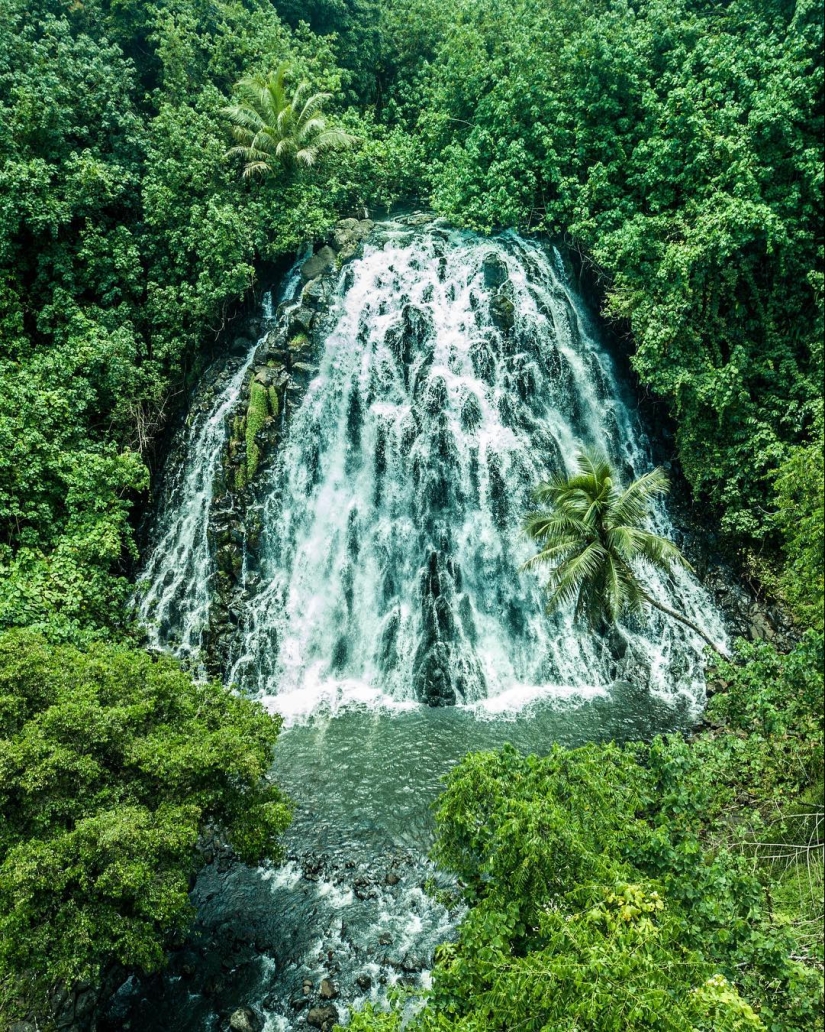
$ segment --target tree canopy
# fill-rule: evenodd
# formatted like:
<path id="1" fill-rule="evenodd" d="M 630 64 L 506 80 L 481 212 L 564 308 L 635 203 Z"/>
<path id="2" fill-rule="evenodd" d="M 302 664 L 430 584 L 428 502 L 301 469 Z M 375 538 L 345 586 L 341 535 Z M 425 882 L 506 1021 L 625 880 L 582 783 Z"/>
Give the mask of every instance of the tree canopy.
<path id="1" fill-rule="evenodd" d="M 33 978 L 39 987 L 95 980 L 112 963 L 152 972 L 160 967 L 169 946 L 188 929 L 193 915 L 189 899 L 190 879 L 204 861 L 195 846 L 206 828 L 216 829 L 241 858 L 251 862 L 279 856 L 278 837 L 289 821 L 290 806 L 266 776 L 280 724 L 260 707 L 217 684 L 195 684 L 170 658 L 147 655 L 124 647 L 98 644 L 83 652 L 70 645 L 54 648 L 32 632 L 14 631 L 0 637 L 0 845 L 0 986 L 18 987 Z"/>

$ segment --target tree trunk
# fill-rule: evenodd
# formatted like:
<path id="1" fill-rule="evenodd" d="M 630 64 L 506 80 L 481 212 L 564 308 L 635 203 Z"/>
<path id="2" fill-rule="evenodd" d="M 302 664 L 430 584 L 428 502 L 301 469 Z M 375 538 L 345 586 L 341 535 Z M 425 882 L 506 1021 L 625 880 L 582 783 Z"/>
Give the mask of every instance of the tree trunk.
<path id="1" fill-rule="evenodd" d="M 687 617 L 657 601 L 645 593 L 645 600 L 652 606 L 661 612 L 677 620 L 687 626 L 702 638 L 720 657 L 726 661 L 731 661 L 730 655 L 714 642 L 710 638 L 705 632 Z"/>

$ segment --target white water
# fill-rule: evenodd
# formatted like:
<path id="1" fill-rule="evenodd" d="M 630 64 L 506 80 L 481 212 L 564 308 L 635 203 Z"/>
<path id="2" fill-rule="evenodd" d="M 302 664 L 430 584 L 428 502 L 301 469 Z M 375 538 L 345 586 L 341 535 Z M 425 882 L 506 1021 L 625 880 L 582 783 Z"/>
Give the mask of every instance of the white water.
<path id="1" fill-rule="evenodd" d="M 515 712 L 537 700 L 578 700 L 607 693 L 618 680 L 640 681 L 662 698 L 703 698 L 702 640 L 683 626 L 654 612 L 644 626 L 621 628 L 606 640 L 575 624 L 570 613 L 547 617 L 540 573 L 518 570 L 532 550 L 520 527 L 534 485 L 560 464 L 570 470 L 581 442 L 605 450 L 628 480 L 651 467 L 646 441 L 616 379 L 615 372 L 567 278 L 559 255 L 510 235 L 492 241 L 434 226 L 420 232 L 385 223 L 360 258 L 342 272 L 317 376 L 290 421 L 278 456 L 260 484 L 262 534 L 257 554 L 244 557 L 258 590 L 249 597 L 233 645 L 227 679 L 262 697 L 291 722 L 351 705 L 404 710 L 422 701 L 458 703 L 487 718 Z M 215 566 L 207 534 L 209 506 L 230 415 L 255 354 L 253 347 L 212 406 L 188 426 L 184 464 L 167 486 L 138 609 L 154 644 L 197 659 L 209 618 Z M 669 578 L 651 569 L 645 586 L 653 596 L 682 610 L 717 641 L 725 641 L 720 619 L 704 590 L 687 571 Z M 505 333 L 495 327 L 490 306 L 498 287 L 485 285 L 484 262 L 493 260 L 507 280 L 500 290 L 514 305 L 514 327 Z M 665 504 L 660 504 L 653 519 L 659 533 L 671 532 Z M 281 296 L 290 297 L 298 281 L 294 269 Z"/>
<path id="2" fill-rule="evenodd" d="M 683 627 L 654 613 L 645 627 L 621 630 L 610 644 L 573 623 L 571 614 L 546 617 L 540 574 L 518 571 L 532 549 L 520 530 L 532 487 L 561 462 L 570 470 L 581 441 L 605 449 L 628 479 L 650 468 L 645 440 L 616 382 L 614 370 L 565 279 L 559 257 L 513 236 L 490 241 L 455 232 L 410 232 L 399 228 L 342 274 L 334 317 L 319 368 L 262 488 L 261 590 L 249 603 L 228 678 L 261 695 L 290 721 L 349 704 L 402 708 L 438 694 L 490 716 L 520 708 L 538 698 L 587 697 L 606 692 L 617 678 L 643 679 L 660 695 L 702 697 L 702 640 Z M 724 640 L 721 624 L 705 592 L 689 573 L 671 579 L 650 570 L 647 586 L 653 596 L 681 608 L 714 638 Z M 502 334 L 492 324 L 482 262 L 492 254 L 506 266 L 516 317 L 512 333 Z M 661 505 L 654 518 L 659 532 L 670 531 L 666 510 Z M 614 657 L 617 637 L 626 653 L 624 664 Z"/>
<path id="3" fill-rule="evenodd" d="M 239 400 L 241 388 L 260 344 L 260 339 L 249 350 L 209 409 L 195 412 L 187 422 L 182 460 L 175 469 L 168 471 L 152 537 L 152 546 L 138 580 L 137 616 L 146 629 L 151 647 L 168 648 L 182 658 L 198 660 L 208 625 L 215 566 L 208 535 L 209 514 L 214 494 L 214 485 L 228 431 L 228 421 Z M 264 337 L 274 323 L 272 294 L 268 291 L 263 298 Z M 287 279 L 286 289 L 295 290 L 297 272 Z"/>

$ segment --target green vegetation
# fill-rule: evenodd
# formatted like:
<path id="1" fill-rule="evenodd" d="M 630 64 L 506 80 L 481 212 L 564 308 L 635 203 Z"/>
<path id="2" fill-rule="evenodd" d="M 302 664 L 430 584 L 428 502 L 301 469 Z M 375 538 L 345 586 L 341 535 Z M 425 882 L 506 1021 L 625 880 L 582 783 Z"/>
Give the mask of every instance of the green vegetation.
<path id="1" fill-rule="evenodd" d="M 796 448 L 817 441 L 821 448 L 823 259 L 822 212 L 823 25 L 814 0 L 736 0 L 723 6 L 691 0 L 625 0 L 619 3 L 568 1 L 550 4 L 457 0 L 441 7 L 433 25 L 450 19 L 403 110 L 426 142 L 435 206 L 454 220 L 481 229 L 510 225 L 567 234 L 603 279 L 609 311 L 633 332 L 633 363 L 643 383 L 669 402 L 678 422 L 677 438 L 682 467 L 697 496 L 718 508 L 724 531 L 752 550 L 776 538 L 774 477 Z"/>
<path id="2" fill-rule="evenodd" d="M 247 483 L 255 476 L 260 459 L 260 451 L 256 442 L 256 436 L 263 428 L 270 415 L 270 396 L 266 387 L 254 380 L 250 386 L 250 392 L 249 403 L 246 415 L 245 439 L 246 443 L 246 471 Z"/>
<path id="3" fill-rule="evenodd" d="M 437 861 L 460 877 L 470 909 L 456 942 L 441 949 L 427 1006 L 408 1027 L 413 1030 L 508 1030 L 515 1027 L 674 1030 L 821 1029 L 821 968 L 801 961 L 822 961 L 821 881 L 810 883 L 806 847 L 822 809 L 822 636 L 810 631 L 793 653 L 781 658 L 769 645 L 740 645 L 737 663 L 720 667 L 727 689 L 712 700 L 708 717 L 718 728 L 689 745 L 679 735 L 621 748 L 612 744 L 555 750 L 543 758 L 521 756 L 513 749 L 468 756 L 450 775 L 438 808 Z M 361 1031 L 400 1028 L 400 1012 L 374 1015 L 367 1011 L 351 1026 Z"/>
<path id="4" fill-rule="evenodd" d="M 242 79 L 236 85 L 239 102 L 223 109 L 232 124 L 232 133 L 239 144 L 227 151 L 227 156 L 240 156 L 244 161 L 243 177 L 269 174 L 278 166 L 288 168 L 291 164 L 310 168 L 327 152 L 346 149 L 356 142 L 355 138 L 339 129 L 329 128 L 320 112 L 323 104 L 332 98 L 328 93 L 309 95 L 308 83 L 300 83 L 290 98 L 287 92 L 288 65 L 282 64 L 276 72 Z"/>
<path id="5" fill-rule="evenodd" d="M 643 475 L 622 491 L 618 476 L 606 458 L 584 450 L 578 456 L 576 473 L 571 476 L 561 473 L 534 489 L 535 502 L 550 507 L 529 513 L 524 524 L 527 535 L 539 544 L 541 550 L 523 565 L 550 565 L 548 612 L 574 601 L 576 618 L 585 617 L 592 628 L 615 623 L 625 615 L 642 616 L 649 605 L 689 626 L 718 651 L 717 647 L 695 623 L 654 599 L 642 586 L 638 568 L 648 566 L 668 573 L 676 566 L 690 566 L 672 542 L 646 529 L 652 497 L 668 492 L 669 480 L 661 467 Z"/>
<path id="6" fill-rule="evenodd" d="M 54 648 L 32 632 L 12 631 L 0 636 L 0 804 L 4 817 L 0 830 L 0 1016 L 12 1012 L 19 998 L 37 1007 L 53 984 L 95 983 L 111 963 L 154 971 L 163 964 L 165 952 L 188 928 L 193 916 L 188 896 L 191 878 L 204 861 L 196 848 L 203 830 L 216 829 L 242 858 L 250 862 L 278 855 L 278 837 L 289 821 L 289 806 L 266 777 L 279 725 L 258 706 L 214 683 L 197 685 L 171 661 L 119 646 L 97 644 L 83 652 L 70 645 Z"/>
<path id="7" fill-rule="evenodd" d="M 46 985 L 96 978 L 113 962 L 153 971 L 191 918 L 186 888 L 198 865 L 198 831 L 214 824 L 248 860 L 273 853 L 288 810 L 264 776 L 278 724 L 217 686 L 195 686 L 167 660 L 151 660 L 132 641 L 128 601 L 136 516 L 146 499 L 158 437 L 255 280 L 257 264 L 294 253 L 340 217 L 401 200 L 421 200 L 458 224 L 484 231 L 507 227 L 562 236 L 576 249 L 622 334 L 642 386 L 666 402 L 677 426 L 678 459 L 695 496 L 754 579 L 794 610 L 801 642 L 786 656 L 769 645 L 737 645 L 735 665 L 720 665 L 707 731 L 690 744 L 676 738 L 620 748 L 608 744 L 526 760 L 511 752 L 467 758 L 452 775 L 439 810 L 438 860 L 462 877 L 471 907 L 457 943 L 443 950 L 427 1005 L 410 1027 L 471 1032 L 500 1028 L 815 1029 L 822 956 L 821 905 L 823 538 L 823 25 L 815 0 L 553 0 L 174 0 L 0 0 L 0 663 L 0 1018 L 42 1004 Z M 625 570 L 620 593 L 597 593 L 611 619 L 641 604 L 631 551 L 666 565 L 677 558 L 642 532 L 632 512 L 611 566 Z M 233 438 L 247 449 L 237 486 L 244 487 L 259 462 L 256 439 L 278 398 L 255 382 Z M 553 589 L 576 593 L 587 616 L 606 610 L 569 565 L 579 546 L 534 524 L 537 541 L 569 562 Z M 400 1016 L 366 1012 L 353 1018 L 352 1029 L 397 1029 Z M 560 483 L 542 501 L 564 502 Z"/>
<path id="8" fill-rule="evenodd" d="M 338 214 L 390 190 L 398 166 L 388 154 L 385 135 L 375 134 L 357 110 L 344 109 L 346 72 L 336 63 L 335 40 L 288 28 L 267 0 L 124 3 L 3 0 L 0 5 L 0 354 L 0 626 L 39 624 L 63 640 L 128 629 L 127 579 L 133 540 L 129 512 L 146 491 L 155 438 L 202 366 L 202 356 L 255 280 L 255 262 L 294 252 L 307 239 L 324 231 Z M 310 149 L 322 147 L 317 118 L 306 111 L 322 97 L 339 98 L 334 117 L 365 142 L 351 157 L 328 152 L 317 167 L 267 177 L 250 188 L 225 154 L 232 138 L 225 110 L 238 81 L 267 75 L 281 66 L 293 68 L 304 102 L 290 133 L 308 133 Z"/>

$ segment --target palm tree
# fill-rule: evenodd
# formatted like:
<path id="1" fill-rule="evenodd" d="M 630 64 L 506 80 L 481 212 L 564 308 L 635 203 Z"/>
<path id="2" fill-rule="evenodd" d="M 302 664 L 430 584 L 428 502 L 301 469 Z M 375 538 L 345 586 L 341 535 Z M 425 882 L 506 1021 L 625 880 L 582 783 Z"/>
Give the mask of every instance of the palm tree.
<path id="1" fill-rule="evenodd" d="M 240 156 L 244 161 L 243 177 L 272 172 L 274 165 L 312 167 L 324 153 L 348 148 L 356 142 L 356 138 L 339 129 L 329 128 L 320 108 L 332 97 L 329 93 L 311 94 L 308 83 L 301 83 L 290 96 L 286 84 L 290 71 L 289 65 L 281 64 L 276 72 L 265 75 L 257 74 L 241 79 L 236 85 L 237 102 L 221 110 L 232 123 L 232 133 L 238 144 L 227 151 L 226 157 Z"/>
<path id="2" fill-rule="evenodd" d="M 533 495 L 538 504 L 546 507 L 530 513 L 524 524 L 528 536 L 539 544 L 541 550 L 523 566 L 550 565 L 548 612 L 575 600 L 575 616 L 586 618 L 593 627 L 604 621 L 615 623 L 625 615 L 643 615 L 648 605 L 685 624 L 725 658 L 729 658 L 696 623 L 653 598 L 643 587 L 638 574 L 645 564 L 668 573 L 675 567 L 691 568 L 674 544 L 645 528 L 653 497 L 668 492 L 670 483 L 661 467 L 647 473 L 622 490 L 617 477 L 608 460 L 585 448 L 577 455 L 577 470 L 570 478 L 562 473 L 539 485 Z"/>

